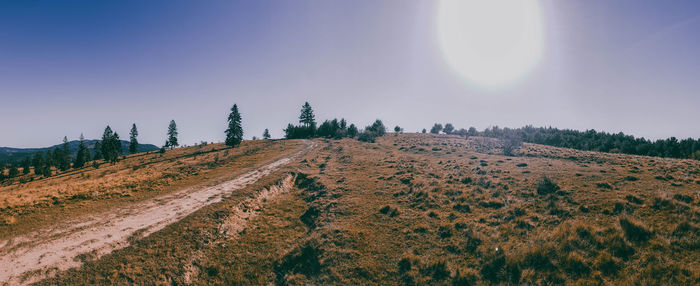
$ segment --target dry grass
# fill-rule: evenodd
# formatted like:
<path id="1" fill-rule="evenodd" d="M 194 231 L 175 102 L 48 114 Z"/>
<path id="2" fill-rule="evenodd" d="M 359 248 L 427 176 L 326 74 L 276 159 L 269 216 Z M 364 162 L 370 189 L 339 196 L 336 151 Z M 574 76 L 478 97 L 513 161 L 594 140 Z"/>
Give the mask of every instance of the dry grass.
<path id="1" fill-rule="evenodd" d="M 285 154 L 290 154 L 303 146 L 297 141 L 269 141 L 260 140 L 245 142 L 238 148 L 228 148 L 222 144 L 213 144 L 174 149 L 162 154 L 154 152 L 129 156 L 115 164 L 101 164 L 99 168 L 87 167 L 51 177 L 38 179 L 22 183 L 0 186 L 0 217 L 13 223 L 0 223 L 0 238 L 25 232 L 64 218 L 104 210 L 115 204 L 127 204 L 160 195 L 175 190 L 198 185 L 210 185 L 228 179 Z"/>
<path id="2" fill-rule="evenodd" d="M 378 138 L 377 143 L 364 143 L 348 139 L 317 142 L 322 145 L 298 163 L 246 189 L 241 195 L 247 197 L 291 172 L 298 174 L 293 190 L 270 200 L 236 237 L 222 236 L 219 229 L 243 197 L 235 198 L 207 207 L 184 220 L 98 261 L 89 262 L 83 269 L 71 271 L 45 283 L 90 283 L 151 284 L 157 281 L 164 283 L 225 284 L 341 284 L 345 285 L 414 284 L 633 284 L 700 284 L 700 200 L 698 196 L 700 162 L 580 151 L 526 144 L 512 157 L 503 156 L 499 141 L 493 139 L 411 134 Z"/>

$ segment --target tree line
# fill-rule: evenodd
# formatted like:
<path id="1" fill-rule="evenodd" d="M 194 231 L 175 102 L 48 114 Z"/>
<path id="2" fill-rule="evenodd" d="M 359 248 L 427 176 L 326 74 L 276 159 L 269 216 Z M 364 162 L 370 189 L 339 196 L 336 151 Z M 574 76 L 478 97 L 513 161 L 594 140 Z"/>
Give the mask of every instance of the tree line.
<path id="1" fill-rule="evenodd" d="M 447 123 L 444 127 L 437 122 L 431 129 L 430 133 L 437 134 L 441 132 L 448 134 L 453 134 L 467 137 L 472 136 L 478 136 L 514 140 L 525 142 L 580 150 L 660 157 L 700 160 L 700 139 L 689 138 L 680 140 L 674 137 L 652 141 L 644 138 L 636 138 L 631 135 L 627 135 L 621 132 L 617 133 L 610 133 L 591 130 L 582 131 L 549 127 L 534 127 L 530 125 L 520 128 L 499 128 L 498 126 L 490 127 L 480 131 L 473 127 L 466 129 L 455 130 L 451 123 Z"/>
<path id="2" fill-rule="evenodd" d="M 299 118 L 299 125 L 288 124 L 284 130 L 286 139 L 297 139 L 320 138 L 338 139 L 345 138 L 356 138 L 361 141 L 370 142 L 374 142 L 376 138 L 382 136 L 386 133 L 386 129 L 382 121 L 378 119 L 371 125 L 365 127 L 364 130 L 359 130 L 355 124 L 348 124 L 344 118 L 338 119 L 325 120 L 321 125 L 317 127 L 314 113 L 312 108 L 307 101 L 302 106 Z"/>

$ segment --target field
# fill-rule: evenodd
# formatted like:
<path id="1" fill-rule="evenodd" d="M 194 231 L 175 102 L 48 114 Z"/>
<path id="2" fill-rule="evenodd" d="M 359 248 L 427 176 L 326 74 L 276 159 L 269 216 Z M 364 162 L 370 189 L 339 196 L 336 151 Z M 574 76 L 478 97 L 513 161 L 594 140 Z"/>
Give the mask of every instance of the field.
<path id="1" fill-rule="evenodd" d="M 39 284 L 213 284 L 236 285 L 267 284 L 415 285 L 432 284 L 476 285 L 503 284 L 700 284 L 700 161 L 587 152 L 525 143 L 513 156 L 503 156 L 500 140 L 477 137 L 466 139 L 451 135 L 387 134 L 371 144 L 352 140 L 314 140 L 313 150 L 299 154 L 309 143 L 301 140 L 247 141 L 239 148 L 227 149 L 218 144 L 175 149 L 162 154 L 134 155 L 114 165 L 104 165 L 53 178 L 0 187 L 0 255 L 5 240 L 69 219 L 108 211 L 115 206 L 127 206 L 184 189 L 217 185 L 280 158 L 300 154 L 293 161 L 254 182 L 145 237 L 130 239 L 127 246 L 101 256 L 81 256 L 81 267 L 41 274 Z"/>

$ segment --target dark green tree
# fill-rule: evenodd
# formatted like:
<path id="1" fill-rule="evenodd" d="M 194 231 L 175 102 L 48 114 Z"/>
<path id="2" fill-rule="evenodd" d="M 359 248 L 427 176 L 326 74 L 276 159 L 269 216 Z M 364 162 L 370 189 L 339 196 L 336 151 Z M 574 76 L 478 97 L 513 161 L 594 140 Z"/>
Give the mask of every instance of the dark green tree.
<path id="1" fill-rule="evenodd" d="M 98 141 L 94 144 L 93 149 L 93 155 L 92 160 L 99 160 L 104 158 L 102 152 L 102 145 L 100 141 Z"/>
<path id="2" fill-rule="evenodd" d="M 9 178 L 17 177 L 19 175 L 19 171 L 16 165 L 15 164 L 11 164 L 9 170 L 9 175 L 8 173 Z"/>
<path id="3" fill-rule="evenodd" d="M 263 139 L 270 139 L 270 137 L 271 137 L 268 129 L 266 128 L 263 133 Z"/>
<path id="4" fill-rule="evenodd" d="M 167 133 L 168 137 L 167 141 L 170 148 L 174 148 L 178 146 L 179 146 L 178 140 L 177 135 L 178 137 L 178 133 L 176 124 L 174 120 L 171 120 L 168 127 L 168 131 Z"/>
<path id="5" fill-rule="evenodd" d="M 225 132 L 226 136 L 225 145 L 233 147 L 239 145 L 243 138 L 242 120 L 241 115 L 238 109 L 237 104 L 234 104 L 228 117 L 228 127 Z"/>
<path id="6" fill-rule="evenodd" d="M 42 169 L 42 175 L 45 177 L 50 177 L 52 174 L 52 168 L 55 164 L 54 160 L 53 159 L 51 151 L 47 150 L 45 154 L 45 159 L 46 157 L 45 163 Z"/>
<path id="7" fill-rule="evenodd" d="M 115 132 L 113 132 L 110 126 L 107 126 L 104 131 L 100 148 L 101 148 L 101 152 L 104 159 L 109 162 L 114 163 L 118 161 L 121 154 L 122 153 L 121 142 L 119 139 L 119 135 Z"/>
<path id="8" fill-rule="evenodd" d="M 34 173 L 37 175 L 38 175 L 42 174 L 42 170 L 44 166 L 45 163 L 44 162 L 43 154 L 40 152 L 38 152 L 33 154 L 32 163 L 32 165 L 34 169 Z"/>
<path id="9" fill-rule="evenodd" d="M 450 123 L 446 123 L 444 127 L 443 132 L 446 134 L 452 134 L 452 133 L 454 130 L 454 126 Z"/>
<path id="10" fill-rule="evenodd" d="M 427 131 L 424 127 L 421 132 L 421 133 L 425 134 Z"/>
<path id="11" fill-rule="evenodd" d="M 353 124 L 350 124 L 349 128 L 348 126 L 347 135 L 348 137 L 353 138 L 357 136 L 359 132 L 358 128 Z"/>
<path id="12" fill-rule="evenodd" d="M 138 152 L 138 146 L 139 144 L 137 139 L 138 133 L 137 127 L 136 126 L 134 122 L 130 131 L 130 136 L 129 153 L 133 154 Z"/>
<path id="13" fill-rule="evenodd" d="M 30 173 L 30 170 L 31 162 L 29 158 L 30 157 L 25 157 L 24 160 L 23 159 L 21 163 L 22 169 L 22 173 L 25 174 L 25 175 Z"/>
<path id="14" fill-rule="evenodd" d="M 300 124 L 308 128 L 314 127 L 316 126 L 315 117 L 312 108 L 308 102 L 305 102 L 305 103 L 302 107 L 301 113 L 299 119 Z"/>
<path id="15" fill-rule="evenodd" d="M 442 132 L 443 127 L 442 124 L 437 123 L 436 122 L 432 128 L 431 127 L 430 133 L 435 134 L 439 134 L 441 130 Z"/>
<path id="16" fill-rule="evenodd" d="M 79 140 L 78 150 L 76 156 L 73 166 L 75 168 L 82 168 L 89 159 L 89 151 L 85 145 L 84 138 L 83 134 L 81 134 Z"/>
<path id="17" fill-rule="evenodd" d="M 396 125 L 398 126 L 395 126 L 394 131 L 397 133 L 401 132 L 401 130 L 400 126 Z"/>
<path id="18" fill-rule="evenodd" d="M 60 159 L 60 164 L 59 168 L 63 171 L 70 169 L 70 163 L 71 165 L 69 146 L 67 136 L 64 136 L 63 141 L 63 142 L 60 154 L 61 158 Z"/>

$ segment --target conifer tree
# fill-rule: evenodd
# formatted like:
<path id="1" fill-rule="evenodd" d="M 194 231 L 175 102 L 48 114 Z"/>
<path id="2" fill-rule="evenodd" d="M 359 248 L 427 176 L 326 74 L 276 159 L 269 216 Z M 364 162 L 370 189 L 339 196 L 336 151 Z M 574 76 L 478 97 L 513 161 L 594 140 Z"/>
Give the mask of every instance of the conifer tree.
<path id="1" fill-rule="evenodd" d="M 132 126 L 130 133 L 130 138 L 129 153 L 133 154 L 138 152 L 138 146 L 139 144 L 137 139 L 138 133 L 137 126 L 136 128 L 135 122 Z"/>
<path id="2" fill-rule="evenodd" d="M 26 157 L 22 162 L 21 164 L 22 168 L 22 173 L 25 174 L 25 175 L 30 173 L 30 170 L 31 162 L 29 158 L 30 157 Z"/>
<path id="3" fill-rule="evenodd" d="M 110 126 L 107 126 L 103 134 L 102 141 L 100 146 L 100 150 L 104 159 L 112 163 L 117 162 L 122 152 L 121 142 L 119 139 L 119 135 L 115 132 L 113 132 Z"/>
<path id="4" fill-rule="evenodd" d="M 347 135 L 348 133 L 348 137 L 353 138 L 357 136 L 359 132 L 358 128 L 353 124 L 351 124 L 348 128 Z"/>
<path id="5" fill-rule="evenodd" d="M 93 155 L 92 160 L 99 160 L 103 158 L 102 149 L 102 145 L 100 141 L 98 141 L 94 144 L 93 149 Z"/>
<path id="6" fill-rule="evenodd" d="M 264 131 L 263 135 L 263 139 L 270 139 L 271 135 L 270 137 L 269 130 L 266 128 Z"/>
<path id="7" fill-rule="evenodd" d="M 36 175 L 40 175 L 42 173 L 42 169 L 44 165 L 44 160 L 43 156 L 41 152 L 36 152 L 38 153 L 34 153 L 32 160 L 32 165 L 34 168 L 34 172 Z"/>
<path id="8" fill-rule="evenodd" d="M 78 150 L 77 152 L 76 159 L 75 159 L 73 167 L 76 168 L 82 168 L 89 159 L 89 152 L 85 145 L 84 141 L 84 137 L 81 133 L 79 140 Z"/>
<path id="9" fill-rule="evenodd" d="M 68 140 L 66 136 L 64 136 L 63 141 L 62 147 L 60 153 L 61 158 L 60 159 L 60 166 L 59 166 L 62 171 L 65 171 L 69 169 L 71 164 L 70 159 L 70 154 L 69 149 Z"/>
<path id="10" fill-rule="evenodd" d="M 170 148 L 174 148 L 178 146 L 179 146 L 178 139 L 177 140 L 178 133 L 176 124 L 174 120 L 171 120 L 169 124 L 168 131 L 167 133 L 168 137 L 167 141 Z"/>
<path id="11" fill-rule="evenodd" d="M 11 164 L 9 170 L 9 175 L 8 173 L 9 178 L 11 178 L 15 177 L 19 175 L 19 171 L 16 165 L 15 164 Z"/>
<path id="12" fill-rule="evenodd" d="M 243 136 L 243 132 L 241 122 L 242 120 L 236 104 L 234 104 L 228 117 L 228 127 L 225 132 L 226 136 L 225 144 L 232 147 L 239 145 L 242 140 Z"/>
<path id="13" fill-rule="evenodd" d="M 302 107 L 301 113 L 299 119 L 300 124 L 301 124 L 306 127 L 309 128 L 316 125 L 315 118 L 313 111 L 309 103 L 305 101 L 305 103 Z"/>

